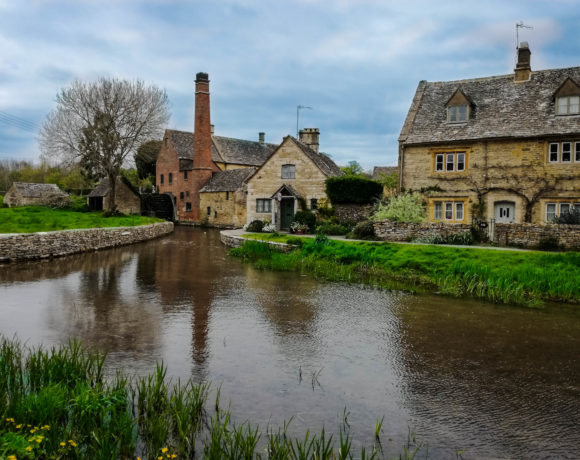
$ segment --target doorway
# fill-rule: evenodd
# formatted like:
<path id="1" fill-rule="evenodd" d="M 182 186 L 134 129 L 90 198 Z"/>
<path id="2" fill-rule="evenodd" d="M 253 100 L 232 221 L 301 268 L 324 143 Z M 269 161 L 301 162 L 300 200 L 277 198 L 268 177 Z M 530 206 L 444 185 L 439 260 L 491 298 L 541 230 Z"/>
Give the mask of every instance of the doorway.
<path id="1" fill-rule="evenodd" d="M 494 202 L 494 215 L 496 223 L 513 223 L 515 219 L 515 203 L 507 201 L 503 201 L 499 202 Z"/>
<path id="2" fill-rule="evenodd" d="M 295 201 L 293 197 L 289 197 L 287 198 L 282 198 L 280 202 L 281 223 L 280 228 L 283 230 L 288 230 L 294 218 L 294 211 Z"/>

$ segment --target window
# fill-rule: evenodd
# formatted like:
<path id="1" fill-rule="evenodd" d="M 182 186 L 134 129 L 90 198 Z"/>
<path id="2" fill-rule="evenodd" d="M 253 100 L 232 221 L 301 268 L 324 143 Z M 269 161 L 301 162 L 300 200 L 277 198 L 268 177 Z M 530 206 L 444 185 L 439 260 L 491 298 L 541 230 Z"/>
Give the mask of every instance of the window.
<path id="1" fill-rule="evenodd" d="M 464 206 L 463 202 L 456 202 L 455 205 L 455 220 L 462 220 L 464 219 L 463 206 Z"/>
<path id="2" fill-rule="evenodd" d="M 256 212 L 259 213 L 270 213 L 271 211 L 271 199 L 257 199 L 256 202 Z"/>
<path id="3" fill-rule="evenodd" d="M 461 122 L 466 122 L 468 118 L 468 105 L 460 105 L 458 106 L 451 106 L 447 108 L 448 122 L 454 123 Z"/>
<path id="4" fill-rule="evenodd" d="M 295 179 L 295 165 L 289 164 L 285 165 L 282 165 L 282 178 L 285 179 Z"/>
<path id="5" fill-rule="evenodd" d="M 442 202 L 438 201 L 434 203 L 434 220 L 442 220 L 443 216 L 442 211 Z"/>
<path id="6" fill-rule="evenodd" d="M 571 160 L 571 151 L 572 143 L 570 142 L 563 142 L 562 145 L 562 157 L 561 161 L 564 162 L 570 162 Z"/>
<path id="7" fill-rule="evenodd" d="M 580 162 L 580 142 L 576 142 L 575 145 L 575 160 L 576 162 Z"/>
<path id="8" fill-rule="evenodd" d="M 183 170 L 183 175 L 184 181 L 187 181 L 188 179 L 188 172 L 186 169 L 184 172 Z"/>
<path id="9" fill-rule="evenodd" d="M 226 191 L 226 200 L 229 200 L 229 191 Z"/>
<path id="10" fill-rule="evenodd" d="M 451 152 L 435 153 L 435 172 L 463 172 L 466 170 L 467 152 L 463 151 L 456 152 Z"/>
<path id="11" fill-rule="evenodd" d="M 570 96 L 557 97 L 557 105 L 556 110 L 558 115 L 565 115 L 576 114 L 580 113 L 580 96 L 576 95 Z"/>
<path id="12" fill-rule="evenodd" d="M 171 184 L 172 184 L 173 176 L 172 178 L 172 173 L 169 173 L 168 179 L 168 183 Z"/>
<path id="13" fill-rule="evenodd" d="M 192 211 L 192 207 L 191 202 L 186 202 L 185 210 L 186 212 L 190 212 Z"/>
<path id="14" fill-rule="evenodd" d="M 183 200 L 184 198 L 184 192 L 180 192 L 180 200 Z"/>
<path id="15" fill-rule="evenodd" d="M 555 219 L 556 215 L 556 203 L 547 203 L 546 206 L 546 222 L 550 222 Z"/>
<path id="16" fill-rule="evenodd" d="M 560 203 L 560 211 L 559 215 L 561 216 L 561 215 L 566 213 L 570 213 L 571 209 L 571 204 L 569 203 Z"/>
<path id="17" fill-rule="evenodd" d="M 189 197 L 190 196 L 190 192 L 188 191 L 184 192 L 186 193 L 186 197 Z"/>
<path id="18" fill-rule="evenodd" d="M 208 206 L 207 209 L 207 216 L 209 217 L 211 214 L 211 207 Z"/>
<path id="19" fill-rule="evenodd" d="M 160 176 L 160 184 L 164 184 L 164 176 L 162 173 Z"/>
<path id="20" fill-rule="evenodd" d="M 317 210 L 317 198 L 313 198 L 309 201 L 311 201 L 311 210 Z"/>
<path id="21" fill-rule="evenodd" d="M 444 155 L 442 154 L 437 154 L 436 157 L 436 166 L 435 170 L 438 171 L 443 171 L 444 169 Z"/>
<path id="22" fill-rule="evenodd" d="M 559 144 L 557 143 L 551 143 L 549 146 L 549 161 L 552 162 L 558 162 L 559 158 Z"/>

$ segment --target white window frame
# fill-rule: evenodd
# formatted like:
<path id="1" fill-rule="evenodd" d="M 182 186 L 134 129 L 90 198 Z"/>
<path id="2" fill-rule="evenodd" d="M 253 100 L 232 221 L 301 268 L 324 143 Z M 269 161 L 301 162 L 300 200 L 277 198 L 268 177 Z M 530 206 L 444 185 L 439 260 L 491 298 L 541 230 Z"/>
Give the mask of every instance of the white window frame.
<path id="1" fill-rule="evenodd" d="M 546 212 L 545 214 L 546 222 L 550 222 L 555 218 L 557 217 L 557 203 L 553 202 L 550 202 L 546 203 Z M 552 205 L 553 207 L 553 214 L 550 218 L 550 214 L 549 209 Z"/>
<path id="2" fill-rule="evenodd" d="M 576 162 L 580 162 L 580 142 L 575 142 L 574 145 L 575 145 L 574 160 Z"/>
<path id="3" fill-rule="evenodd" d="M 463 221 L 464 219 L 464 203 L 461 201 L 457 201 L 459 202 L 455 202 L 455 220 L 459 221 Z"/>
<path id="4" fill-rule="evenodd" d="M 256 200 L 256 213 L 271 213 L 271 204 L 272 200 L 270 199 L 261 198 L 257 199 Z"/>
<path id="5" fill-rule="evenodd" d="M 568 202 L 560 202 L 558 208 L 559 208 L 558 211 L 559 211 L 558 216 L 560 216 L 565 212 L 569 213 L 572 209 L 572 204 Z M 563 206 L 568 209 L 563 210 L 562 207 Z"/>
<path id="6" fill-rule="evenodd" d="M 436 154 L 435 163 L 435 171 L 438 172 L 444 172 L 445 170 L 445 155 L 442 153 L 438 154 Z"/>
<path id="7" fill-rule="evenodd" d="M 464 123 L 468 121 L 469 115 L 469 110 L 467 105 L 459 105 L 455 106 L 451 106 L 447 107 L 447 121 L 450 123 Z"/>
<path id="8" fill-rule="evenodd" d="M 284 164 L 286 165 L 282 165 L 281 172 L 281 178 L 284 179 L 295 179 L 296 172 L 296 168 L 294 164 Z"/>
<path id="9" fill-rule="evenodd" d="M 550 163 L 555 163 L 559 162 L 560 154 L 560 144 L 558 143 L 550 143 L 549 146 L 548 159 Z M 552 154 L 555 153 L 555 159 L 553 159 Z M 555 152 L 553 152 L 553 146 L 555 146 Z"/>
<path id="10" fill-rule="evenodd" d="M 443 202 L 441 201 L 435 201 L 434 204 L 434 212 L 433 216 L 434 220 L 443 220 Z"/>
<path id="11" fill-rule="evenodd" d="M 556 106 L 556 111 L 557 115 L 569 115 L 580 114 L 580 95 L 570 95 L 568 96 L 563 96 L 557 97 Z"/>
<path id="12" fill-rule="evenodd" d="M 453 172 L 455 169 L 455 154 L 453 153 L 448 153 L 446 154 L 445 163 L 445 171 L 448 172 Z M 451 165 L 451 169 L 449 169 L 449 165 Z M 451 162 L 449 161 L 451 158 Z"/>
<path id="13" fill-rule="evenodd" d="M 465 153 L 463 152 L 457 152 L 456 155 L 456 171 L 465 171 Z M 461 157 L 461 161 L 460 163 L 460 159 Z M 461 169 L 460 167 L 461 164 Z"/>
<path id="14" fill-rule="evenodd" d="M 563 163 L 567 163 L 571 162 L 572 158 L 572 142 L 562 142 L 561 145 L 561 162 Z M 567 154 L 567 159 L 565 159 L 565 154 Z M 567 150 L 566 148 L 567 145 Z"/>
<path id="15" fill-rule="evenodd" d="M 445 202 L 444 209 L 444 214 L 445 220 L 454 220 L 453 209 L 453 202 Z M 448 211 L 450 211 L 451 215 L 451 217 L 448 217 Z M 449 210 L 448 208 L 449 206 Z"/>
<path id="16" fill-rule="evenodd" d="M 441 173 L 466 172 L 467 163 L 467 151 L 456 151 L 454 152 L 441 152 L 435 154 L 435 173 Z"/>

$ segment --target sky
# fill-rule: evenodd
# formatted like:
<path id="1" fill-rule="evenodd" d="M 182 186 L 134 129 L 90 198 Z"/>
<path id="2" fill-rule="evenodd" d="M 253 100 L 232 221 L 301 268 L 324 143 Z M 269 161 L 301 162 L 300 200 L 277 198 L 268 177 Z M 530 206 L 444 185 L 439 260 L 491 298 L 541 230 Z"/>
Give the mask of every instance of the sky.
<path id="1" fill-rule="evenodd" d="M 208 72 L 210 80 L 211 118 L 217 135 L 258 141 L 258 132 L 266 132 L 266 142 L 278 144 L 286 134 L 296 136 L 297 106 L 309 106 L 299 111 L 299 128 L 320 128 L 320 150 L 329 154 L 339 166 L 355 160 L 366 169 L 397 164 L 397 138 L 420 80 L 445 81 L 513 73 L 516 53 L 516 24 L 521 22 L 530 28 L 519 28 L 519 41 L 528 41 L 532 54 L 532 70 L 580 66 L 580 0 L 417 1 L 363 0 L 0 0 L 0 159 L 39 161 L 38 131 L 50 111 L 56 108 L 55 95 L 76 79 L 91 81 L 103 76 L 142 81 L 166 90 L 171 103 L 171 119 L 167 128 L 193 131 L 195 73 Z"/>

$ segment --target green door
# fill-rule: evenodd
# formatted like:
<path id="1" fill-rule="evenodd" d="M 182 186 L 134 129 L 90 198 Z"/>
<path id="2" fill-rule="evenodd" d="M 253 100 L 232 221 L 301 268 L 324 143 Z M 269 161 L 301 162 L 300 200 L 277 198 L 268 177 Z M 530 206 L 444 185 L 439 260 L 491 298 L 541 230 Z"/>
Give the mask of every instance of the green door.
<path id="1" fill-rule="evenodd" d="M 281 200 L 280 204 L 281 214 L 281 229 L 287 230 L 289 229 L 294 217 L 294 199 L 286 199 Z"/>

